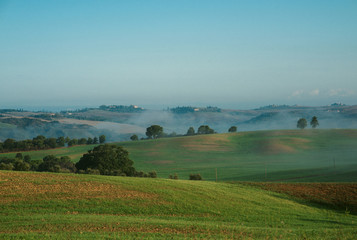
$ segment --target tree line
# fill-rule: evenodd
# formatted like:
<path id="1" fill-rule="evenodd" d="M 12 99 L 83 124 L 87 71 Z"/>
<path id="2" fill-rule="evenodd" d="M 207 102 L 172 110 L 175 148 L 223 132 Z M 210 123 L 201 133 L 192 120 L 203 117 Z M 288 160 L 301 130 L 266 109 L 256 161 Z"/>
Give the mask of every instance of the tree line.
<path id="1" fill-rule="evenodd" d="M 47 138 L 44 136 L 40 135 L 32 139 L 17 141 L 13 139 L 7 139 L 3 142 L 0 142 L 0 153 L 11 152 L 22 151 L 41 150 L 50 149 L 67 146 L 81 145 L 100 144 L 104 143 L 106 140 L 105 134 L 98 137 L 90 138 L 92 137 L 78 139 L 74 138 L 65 137 L 51 138 Z"/>
<path id="2" fill-rule="evenodd" d="M 153 139 L 171 137 L 185 136 L 189 136 L 205 134 L 211 134 L 218 133 L 213 129 L 211 128 L 207 125 L 202 125 L 197 129 L 197 133 L 193 127 L 189 127 L 186 133 L 187 134 L 177 134 L 173 132 L 169 134 L 165 133 L 163 127 L 159 125 L 152 125 L 146 129 L 146 133 L 145 133 L 147 137 L 146 139 Z M 231 126 L 228 130 L 228 132 L 237 132 L 237 127 L 235 126 Z M 140 138 L 135 134 L 130 137 L 131 141 L 136 141 Z M 141 138 L 141 140 L 145 140 L 145 138 Z"/>

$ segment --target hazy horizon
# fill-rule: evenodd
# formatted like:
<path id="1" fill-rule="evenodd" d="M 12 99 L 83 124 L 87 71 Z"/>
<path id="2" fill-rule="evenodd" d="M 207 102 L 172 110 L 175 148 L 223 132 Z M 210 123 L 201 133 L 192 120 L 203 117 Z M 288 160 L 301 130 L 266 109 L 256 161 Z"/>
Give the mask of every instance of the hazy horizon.
<path id="1" fill-rule="evenodd" d="M 222 108 L 251 109 L 271 104 L 277 104 L 321 106 L 337 102 L 353 105 L 357 103 L 357 13 L 357 1 L 351 1 L 263 1 L 71 1 L 16 1 L 0 0 L 0 108 L 14 108 L 74 106 L 125 105 L 134 104 L 157 109 L 175 106 L 217 106 Z"/>

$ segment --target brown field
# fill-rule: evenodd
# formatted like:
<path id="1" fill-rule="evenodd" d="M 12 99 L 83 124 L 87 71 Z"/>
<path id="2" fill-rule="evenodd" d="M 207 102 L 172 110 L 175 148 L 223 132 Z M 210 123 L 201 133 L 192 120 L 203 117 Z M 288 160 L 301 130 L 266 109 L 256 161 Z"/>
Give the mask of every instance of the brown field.
<path id="1" fill-rule="evenodd" d="M 66 199 L 101 198 L 109 199 L 118 198 L 143 198 L 141 199 L 155 198 L 155 195 L 131 190 L 126 190 L 123 186 L 82 180 L 80 177 L 60 174 L 19 172 L 6 172 L 0 171 L 0 203 L 7 203 L 24 200 L 29 201 L 43 200 L 47 198 Z"/>
<path id="2" fill-rule="evenodd" d="M 357 184 L 353 183 L 352 184 L 348 183 L 247 183 L 250 185 L 257 186 L 263 189 L 275 192 L 287 194 L 301 200 L 305 200 L 312 203 L 316 203 L 324 205 L 344 211 L 352 213 L 357 215 Z"/>

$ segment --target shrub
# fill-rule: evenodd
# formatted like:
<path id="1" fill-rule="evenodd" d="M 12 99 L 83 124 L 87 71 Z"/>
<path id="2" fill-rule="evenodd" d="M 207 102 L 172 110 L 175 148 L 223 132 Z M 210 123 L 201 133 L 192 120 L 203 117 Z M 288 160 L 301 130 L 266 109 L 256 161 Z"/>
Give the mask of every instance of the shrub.
<path id="1" fill-rule="evenodd" d="M 189 180 L 202 180 L 202 178 L 200 174 L 191 174 L 190 173 Z"/>
<path id="2" fill-rule="evenodd" d="M 169 179 L 175 179 L 175 180 L 179 179 L 177 174 L 176 173 L 173 175 L 170 174 L 169 177 Z"/>
<path id="3" fill-rule="evenodd" d="M 152 178 L 157 178 L 157 172 L 156 171 L 152 171 L 148 173 L 149 177 Z"/>
<path id="4" fill-rule="evenodd" d="M 13 164 L 11 163 L 6 163 L 2 162 L 1 164 L 0 162 L 0 170 L 13 170 L 14 168 Z"/>

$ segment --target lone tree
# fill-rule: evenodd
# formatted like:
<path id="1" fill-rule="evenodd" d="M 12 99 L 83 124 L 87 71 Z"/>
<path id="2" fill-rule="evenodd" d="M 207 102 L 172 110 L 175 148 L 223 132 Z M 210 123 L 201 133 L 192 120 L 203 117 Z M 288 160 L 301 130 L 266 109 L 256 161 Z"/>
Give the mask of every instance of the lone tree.
<path id="1" fill-rule="evenodd" d="M 163 127 L 162 127 L 158 125 L 152 125 L 146 129 L 146 133 L 147 137 L 151 139 L 153 138 L 155 139 L 163 136 Z"/>
<path id="2" fill-rule="evenodd" d="M 237 127 L 235 126 L 231 126 L 228 130 L 228 132 L 232 133 L 233 132 L 237 132 Z"/>
<path id="3" fill-rule="evenodd" d="M 128 176 L 134 176 L 136 172 L 135 168 L 133 166 L 133 161 L 129 159 L 128 154 L 129 154 L 127 150 L 120 146 L 106 144 L 104 145 L 100 145 L 89 151 L 81 157 L 80 161 L 76 163 L 76 168 L 79 170 L 97 169 L 103 175 L 112 175 L 116 172 L 116 176 L 118 171 Z"/>
<path id="4" fill-rule="evenodd" d="M 99 143 L 102 144 L 106 141 L 106 136 L 104 135 L 100 135 L 99 138 Z"/>
<path id="5" fill-rule="evenodd" d="M 297 123 L 297 128 L 304 129 L 307 125 L 307 120 L 304 118 L 300 118 Z"/>
<path id="6" fill-rule="evenodd" d="M 214 132 L 215 131 L 208 126 L 209 125 L 202 125 L 198 128 L 197 133 L 200 134 L 213 134 Z"/>
<path id="7" fill-rule="evenodd" d="M 138 141 L 138 136 L 135 134 L 133 135 L 129 138 L 133 141 Z"/>
<path id="8" fill-rule="evenodd" d="M 193 127 L 190 127 L 187 131 L 186 135 L 190 136 L 195 134 L 195 131 Z"/>
<path id="9" fill-rule="evenodd" d="M 319 123 L 316 116 L 313 116 L 311 121 L 310 124 L 312 127 L 312 128 L 316 128 L 318 125 L 319 127 Z"/>

